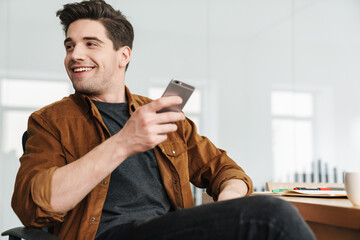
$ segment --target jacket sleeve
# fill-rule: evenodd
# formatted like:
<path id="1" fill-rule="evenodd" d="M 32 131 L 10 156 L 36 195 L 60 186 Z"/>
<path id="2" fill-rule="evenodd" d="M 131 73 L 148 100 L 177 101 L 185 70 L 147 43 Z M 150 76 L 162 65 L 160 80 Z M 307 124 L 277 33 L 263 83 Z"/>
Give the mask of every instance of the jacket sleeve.
<path id="1" fill-rule="evenodd" d="M 59 134 L 37 113 L 33 113 L 30 117 L 28 123 L 28 137 L 24 154 L 20 157 L 20 167 L 16 178 L 13 196 L 12 197 L 12 208 L 25 226 L 31 226 L 40 227 L 51 226 L 56 222 L 62 222 L 65 215 L 56 213 L 51 207 L 50 202 L 52 177 L 56 169 L 65 165 L 65 159 L 61 145 L 58 138 Z"/>
<path id="2" fill-rule="evenodd" d="M 253 185 L 249 176 L 245 173 L 243 169 L 239 166 L 228 156 L 224 150 L 218 149 L 208 138 L 198 135 L 195 124 L 191 120 L 187 119 L 184 123 L 185 125 L 183 129 L 185 138 L 186 138 L 188 149 L 189 165 L 190 181 L 196 186 L 202 188 L 206 188 L 207 193 L 213 197 L 216 201 L 220 191 L 220 187 L 222 183 L 230 179 L 240 179 L 244 181 L 248 187 L 248 195 L 253 192 Z"/>

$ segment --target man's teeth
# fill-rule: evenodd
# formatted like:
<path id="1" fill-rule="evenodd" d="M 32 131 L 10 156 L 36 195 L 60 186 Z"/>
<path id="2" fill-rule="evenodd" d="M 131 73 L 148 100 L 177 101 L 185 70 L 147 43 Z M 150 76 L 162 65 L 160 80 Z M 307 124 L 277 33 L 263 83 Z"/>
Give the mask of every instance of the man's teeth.
<path id="1" fill-rule="evenodd" d="M 84 67 L 80 68 L 76 68 L 72 71 L 76 72 L 79 72 L 88 71 L 92 69 L 91 67 Z"/>

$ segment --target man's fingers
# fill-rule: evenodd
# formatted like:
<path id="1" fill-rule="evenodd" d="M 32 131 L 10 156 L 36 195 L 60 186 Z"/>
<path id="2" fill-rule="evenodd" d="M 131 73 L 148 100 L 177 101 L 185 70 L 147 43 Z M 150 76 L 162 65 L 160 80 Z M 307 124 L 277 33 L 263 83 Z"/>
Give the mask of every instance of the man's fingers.
<path id="1" fill-rule="evenodd" d="M 165 112 L 163 113 L 158 113 L 156 117 L 156 122 L 161 124 L 162 123 L 173 123 L 179 121 L 181 121 L 185 119 L 185 117 L 184 113 L 180 112 Z"/>
<path id="2" fill-rule="evenodd" d="M 173 112 L 173 111 L 158 113 L 158 111 L 164 108 L 175 106 L 181 104 L 182 100 L 182 98 L 178 96 L 172 96 L 168 97 L 163 97 L 153 101 L 143 106 L 137 110 L 138 112 L 139 117 L 145 119 L 147 123 L 157 124 L 161 124 L 180 121 L 184 120 L 185 118 L 184 114 L 181 112 Z"/>
<path id="3" fill-rule="evenodd" d="M 168 133 L 175 132 L 177 129 L 175 122 L 181 121 L 185 119 L 185 115 L 181 112 L 171 112 L 156 113 L 160 110 L 166 107 L 175 106 L 181 104 L 182 100 L 180 97 L 174 96 L 170 97 L 164 97 L 149 103 L 138 108 L 130 118 L 120 132 L 125 138 L 129 140 L 129 151 L 131 155 L 139 152 L 143 152 L 166 140 Z"/>
<path id="4" fill-rule="evenodd" d="M 168 123 L 166 124 L 161 124 L 157 125 L 155 130 L 157 133 L 158 134 L 163 135 L 161 134 L 165 134 L 176 131 L 177 129 L 177 125 L 173 123 Z"/>
<path id="5" fill-rule="evenodd" d="M 166 140 L 167 138 L 167 133 L 173 132 L 177 130 L 177 125 L 172 123 L 169 123 L 165 124 L 159 124 L 152 127 L 146 134 L 142 135 L 141 144 L 145 146 L 146 149 L 150 149 L 153 148 L 160 143 Z"/>
<path id="6" fill-rule="evenodd" d="M 182 98 L 178 96 L 170 96 L 168 97 L 163 97 L 153 101 L 152 102 L 148 104 L 151 109 L 151 110 L 156 112 L 168 107 L 180 105 L 182 102 Z"/>

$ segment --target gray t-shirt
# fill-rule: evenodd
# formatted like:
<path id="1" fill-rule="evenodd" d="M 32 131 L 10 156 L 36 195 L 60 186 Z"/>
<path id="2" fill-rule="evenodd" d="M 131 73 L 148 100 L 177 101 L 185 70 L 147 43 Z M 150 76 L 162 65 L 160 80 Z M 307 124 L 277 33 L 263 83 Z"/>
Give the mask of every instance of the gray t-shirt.
<path id="1" fill-rule="evenodd" d="M 137 220 L 143 220 L 168 213 L 171 209 L 171 204 L 164 188 L 158 168 L 157 162 L 153 150 L 148 151 L 134 155 L 129 157 L 112 172 L 110 183 L 103 209 L 99 227 L 97 232 L 97 236 L 111 228 Z M 97 107 L 107 128 L 112 135 L 116 134 L 123 127 L 130 116 L 128 107 L 128 103 L 109 103 L 93 101 Z"/>

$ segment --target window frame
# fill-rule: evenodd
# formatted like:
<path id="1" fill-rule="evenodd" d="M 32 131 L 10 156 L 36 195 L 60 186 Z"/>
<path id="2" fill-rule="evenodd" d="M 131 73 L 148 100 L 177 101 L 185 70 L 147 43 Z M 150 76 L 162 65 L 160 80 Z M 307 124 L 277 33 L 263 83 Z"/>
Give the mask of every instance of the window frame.
<path id="1" fill-rule="evenodd" d="M 271 102 L 270 100 L 271 106 L 270 112 L 271 116 L 271 120 L 272 142 L 272 150 L 273 154 L 272 154 L 274 170 L 273 172 L 275 181 L 285 182 L 300 181 L 299 176 L 306 173 L 306 179 L 307 183 L 310 179 L 309 177 L 311 173 L 312 167 L 313 162 L 315 158 L 316 148 L 316 110 L 315 106 L 316 100 L 314 92 L 310 91 L 302 90 L 301 91 L 297 90 L 277 89 L 273 89 L 270 94 Z M 312 145 L 311 159 L 310 166 L 305 166 L 307 165 L 301 164 L 302 168 L 293 172 L 290 170 L 287 174 L 286 180 L 282 176 L 276 176 L 276 168 L 278 167 L 277 162 L 275 158 L 274 133 L 274 120 L 286 120 L 293 121 L 295 127 L 296 123 L 301 121 L 310 123 L 311 129 L 311 141 Z M 312 105 L 312 112 L 311 116 L 297 116 L 294 109 L 291 114 L 287 115 L 288 114 L 274 114 L 272 107 L 272 97 L 275 92 L 289 92 L 293 94 L 293 98 L 297 94 L 301 94 L 305 93 L 311 95 Z M 297 165 L 300 163 L 296 163 L 296 157 L 297 156 L 293 155 L 291 161 Z M 294 141 L 296 137 L 295 134 L 293 137 Z M 293 104 L 293 108 L 295 107 L 295 104 Z"/>
<path id="2" fill-rule="evenodd" d="M 29 112 L 30 114 L 35 111 L 48 104 L 50 104 L 53 102 L 43 102 L 45 104 L 29 106 L 31 105 L 26 106 L 6 104 L 3 102 L 3 98 L 1 96 L 0 101 L 0 132 L 2 133 L 0 139 L 0 152 L 5 154 L 6 150 L 5 147 L 5 130 L 4 132 L 5 126 L 5 114 L 12 112 Z M 62 78 L 51 78 L 45 79 L 41 78 L 26 78 L 19 76 L 21 77 L 0 77 L 0 94 L 3 90 L 3 81 L 29 81 L 44 82 L 48 82 L 52 83 L 55 82 L 59 82 L 64 83 L 68 85 L 68 92 L 64 96 L 71 94 L 74 91 L 72 87 L 71 83 L 68 79 Z M 20 148 L 10 149 L 16 151 L 16 156 L 20 158 L 18 150 L 21 148 L 21 135 L 18 141 Z M 27 123 L 24 127 L 25 132 L 27 128 Z"/>

